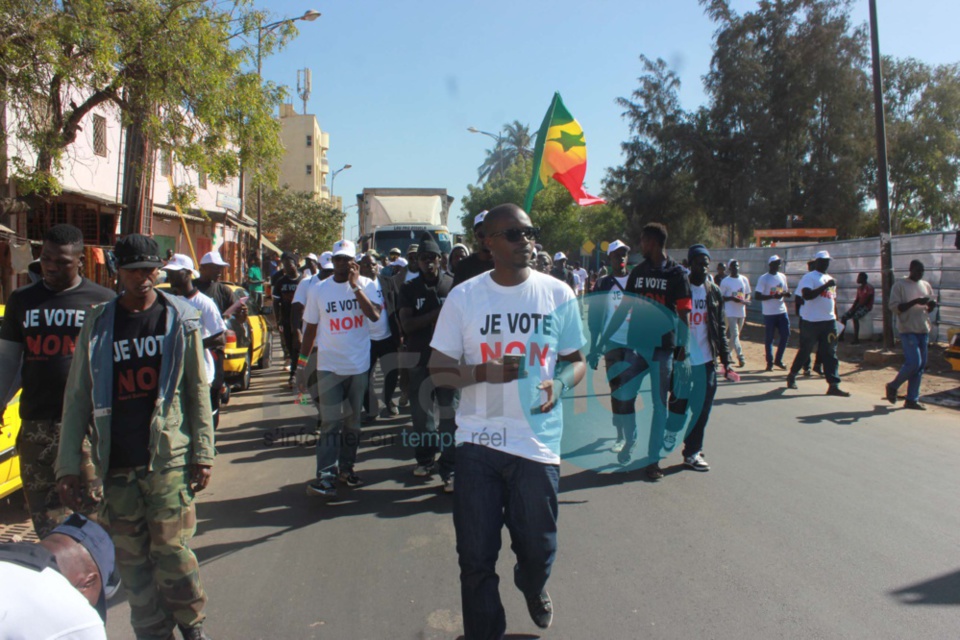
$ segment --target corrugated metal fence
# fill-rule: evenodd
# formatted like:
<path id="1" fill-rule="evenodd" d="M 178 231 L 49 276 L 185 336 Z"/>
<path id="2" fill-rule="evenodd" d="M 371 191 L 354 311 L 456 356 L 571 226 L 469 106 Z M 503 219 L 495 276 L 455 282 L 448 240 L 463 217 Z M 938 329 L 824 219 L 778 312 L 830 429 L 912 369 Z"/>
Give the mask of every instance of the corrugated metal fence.
<path id="1" fill-rule="evenodd" d="M 882 318 L 880 308 L 882 301 L 879 243 L 878 237 L 848 241 L 815 243 L 785 247 L 763 248 L 710 249 L 712 265 L 735 258 L 741 263 L 741 273 L 749 278 L 752 289 L 756 286 L 757 278 L 767 271 L 767 259 L 775 253 L 784 260 L 783 268 L 792 291 L 807 271 L 807 262 L 820 250 L 827 250 L 832 257 L 829 273 L 838 282 L 838 311 L 842 314 L 851 306 L 856 292 L 856 277 L 859 272 L 866 272 L 877 293 L 874 308 L 870 315 L 873 334 L 882 334 Z M 892 246 L 895 278 L 906 277 L 910 260 L 918 259 L 925 264 L 925 279 L 934 287 L 939 307 L 932 317 L 936 323 L 936 341 L 946 342 L 948 328 L 960 326 L 960 251 L 954 248 L 956 231 L 894 236 Z M 760 303 L 754 300 L 749 307 L 748 318 L 761 322 Z M 792 315 L 793 307 L 790 303 L 789 307 Z M 714 265 L 710 271 L 717 272 Z"/>

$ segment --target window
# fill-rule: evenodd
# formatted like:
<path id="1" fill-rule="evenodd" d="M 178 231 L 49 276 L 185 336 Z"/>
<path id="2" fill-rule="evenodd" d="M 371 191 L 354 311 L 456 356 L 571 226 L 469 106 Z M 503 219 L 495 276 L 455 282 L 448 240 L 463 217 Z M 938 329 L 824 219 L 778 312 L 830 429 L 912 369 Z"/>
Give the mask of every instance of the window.
<path id="1" fill-rule="evenodd" d="M 306 175 L 312 175 L 313 171 L 313 167 L 312 164 L 307 164 L 306 167 Z"/>
<path id="2" fill-rule="evenodd" d="M 93 114 L 93 146 L 95 155 L 106 157 L 107 153 L 106 128 L 106 118 L 100 115 Z"/>
<path id="3" fill-rule="evenodd" d="M 170 150 L 164 149 L 160 149 L 160 172 L 162 177 L 172 177 L 172 154 Z"/>
<path id="4" fill-rule="evenodd" d="M 312 135 L 306 135 L 306 146 L 308 147 L 312 147 L 313 137 Z"/>
<path id="5" fill-rule="evenodd" d="M 200 189 L 208 189 L 207 179 L 207 175 L 205 172 L 201 171 L 198 176 L 198 185 Z"/>

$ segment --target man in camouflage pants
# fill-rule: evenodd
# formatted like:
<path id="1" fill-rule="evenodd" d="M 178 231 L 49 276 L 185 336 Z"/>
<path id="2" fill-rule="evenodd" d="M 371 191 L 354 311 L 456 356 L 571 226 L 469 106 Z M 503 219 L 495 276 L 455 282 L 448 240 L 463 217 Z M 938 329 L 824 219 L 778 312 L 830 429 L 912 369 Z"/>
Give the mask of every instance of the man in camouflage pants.
<path id="1" fill-rule="evenodd" d="M 17 373 L 22 378 L 22 388 L 18 407 L 21 425 L 16 444 L 25 497 L 35 531 L 39 537 L 43 538 L 72 513 L 59 499 L 54 468 L 58 445 L 64 391 L 77 337 L 86 314 L 93 306 L 114 299 L 116 294 L 79 275 L 83 269 L 84 246 L 82 232 L 72 225 L 55 225 L 45 235 L 40 256 L 42 280 L 12 292 L 5 310 L 4 321 L 0 329 L 0 416 L 8 398 L 14 395 Z M 82 461 L 83 493 L 78 510 L 90 515 L 95 512 L 102 497 L 102 489 L 90 459 L 90 446 L 87 440 Z"/>
<path id="2" fill-rule="evenodd" d="M 100 514 L 114 541 L 120 575 L 128 593 L 133 628 L 138 640 L 168 640 L 177 626 L 185 640 L 202 640 L 206 596 L 199 577 L 199 563 L 187 543 L 197 529 L 193 495 L 208 486 L 214 454 L 212 413 L 202 350 L 199 312 L 178 298 L 153 289 L 161 262 L 155 240 L 134 233 L 118 242 L 115 250 L 123 296 L 89 313 L 78 340 L 76 353 L 67 384 L 57 468 L 61 498 L 68 505 L 78 503 L 81 442 L 88 422 L 93 416 L 92 459 L 104 478 L 104 503 Z"/>

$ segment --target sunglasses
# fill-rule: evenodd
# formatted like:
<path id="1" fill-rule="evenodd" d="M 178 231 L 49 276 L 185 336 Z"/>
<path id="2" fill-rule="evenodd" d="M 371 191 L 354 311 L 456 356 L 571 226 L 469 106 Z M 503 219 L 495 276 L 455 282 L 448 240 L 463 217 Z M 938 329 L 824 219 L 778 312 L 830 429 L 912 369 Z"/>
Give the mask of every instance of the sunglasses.
<path id="1" fill-rule="evenodd" d="M 492 233 L 486 236 L 490 238 L 503 237 L 509 242 L 517 242 L 523 240 L 538 240 L 540 232 L 540 227 L 518 227 Z"/>

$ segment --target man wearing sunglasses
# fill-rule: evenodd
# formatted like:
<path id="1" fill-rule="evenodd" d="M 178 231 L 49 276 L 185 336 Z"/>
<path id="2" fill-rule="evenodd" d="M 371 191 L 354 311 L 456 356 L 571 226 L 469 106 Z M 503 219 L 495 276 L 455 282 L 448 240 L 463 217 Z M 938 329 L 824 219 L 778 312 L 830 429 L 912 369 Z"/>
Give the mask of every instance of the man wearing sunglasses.
<path id="1" fill-rule="evenodd" d="M 529 268 L 537 232 L 524 210 L 511 203 L 492 208 L 484 220 L 484 244 L 493 257 L 494 269 L 453 289 L 441 310 L 431 344 L 430 370 L 436 385 L 463 389 L 457 413 L 457 487 L 454 497 L 454 521 L 459 559 L 465 638 L 498 638 L 506 632 L 506 620 L 499 593 L 496 566 L 503 524 L 507 525 L 517 560 L 513 582 L 524 595 L 531 618 L 542 629 L 552 622 L 553 604 L 545 589 L 557 548 L 558 487 L 562 422 L 561 394 L 581 381 L 586 367 L 580 349 L 585 343 L 574 292 L 562 282 Z"/>

